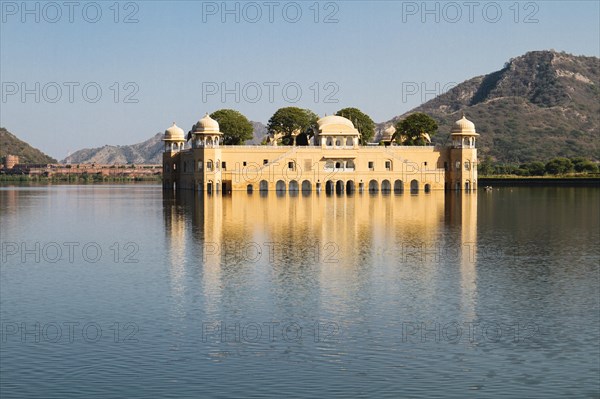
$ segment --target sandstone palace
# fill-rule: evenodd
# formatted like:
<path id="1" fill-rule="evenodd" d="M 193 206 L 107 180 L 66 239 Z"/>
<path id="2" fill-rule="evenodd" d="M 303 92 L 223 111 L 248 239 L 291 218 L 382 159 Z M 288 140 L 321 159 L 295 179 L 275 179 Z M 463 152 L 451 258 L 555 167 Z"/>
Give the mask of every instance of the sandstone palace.
<path id="1" fill-rule="evenodd" d="M 401 192 L 408 190 L 413 193 L 434 190 L 475 190 L 477 186 L 477 159 L 476 140 L 478 136 L 473 123 L 464 117 L 456 122 L 451 131 L 451 143 L 448 147 L 383 145 L 359 145 L 359 132 L 350 120 L 340 116 L 326 116 L 318 120 L 317 129 L 307 145 L 280 146 L 276 145 L 250 145 L 224 146 L 218 123 L 207 114 L 193 126 L 187 137 L 182 129 L 173 124 L 164 134 L 165 150 L 163 156 L 163 187 L 168 190 L 177 189 L 196 190 L 208 193 L 228 193 L 232 191 L 316 192 Z"/>

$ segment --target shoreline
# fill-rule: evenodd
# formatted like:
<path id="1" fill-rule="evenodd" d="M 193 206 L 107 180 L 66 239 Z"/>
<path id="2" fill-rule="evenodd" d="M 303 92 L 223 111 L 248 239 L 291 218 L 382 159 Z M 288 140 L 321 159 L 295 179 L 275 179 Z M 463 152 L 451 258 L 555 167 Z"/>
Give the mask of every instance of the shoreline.
<path id="1" fill-rule="evenodd" d="M 493 187 L 520 186 L 567 186 L 572 187 L 576 186 L 595 187 L 600 187 L 600 177 L 588 177 L 584 176 L 578 177 L 526 177 L 512 176 L 510 177 L 480 177 L 478 180 L 478 187 L 492 186 Z"/>

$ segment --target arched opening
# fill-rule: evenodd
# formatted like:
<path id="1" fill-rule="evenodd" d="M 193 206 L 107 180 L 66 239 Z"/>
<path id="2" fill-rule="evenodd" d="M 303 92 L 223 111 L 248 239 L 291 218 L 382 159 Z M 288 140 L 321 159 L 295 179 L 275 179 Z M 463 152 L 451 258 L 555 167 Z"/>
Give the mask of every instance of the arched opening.
<path id="1" fill-rule="evenodd" d="M 331 146 L 333 145 L 333 141 L 331 137 L 327 138 L 326 144 L 327 146 Z"/>
<path id="2" fill-rule="evenodd" d="M 280 180 L 276 182 L 276 191 L 279 192 L 283 192 L 283 194 L 286 190 L 286 185 L 284 181 Z"/>
<path id="3" fill-rule="evenodd" d="M 252 184 L 248 184 L 247 187 L 247 193 L 250 194 L 253 192 L 253 186 Z"/>
<path id="4" fill-rule="evenodd" d="M 391 191 L 391 185 L 390 181 L 386 179 L 387 180 L 383 180 L 381 186 L 382 193 L 390 193 Z"/>
<path id="5" fill-rule="evenodd" d="M 399 180 L 395 180 L 394 185 L 394 193 L 399 194 L 403 193 L 404 191 L 404 185 L 402 181 L 402 180 L 397 179 Z"/>
<path id="6" fill-rule="evenodd" d="M 465 189 L 466 191 L 470 191 L 470 181 L 467 180 L 465 183 Z"/>
<path id="7" fill-rule="evenodd" d="M 336 162 L 335 165 L 335 169 L 341 169 L 342 167 L 342 163 L 340 162 Z"/>
<path id="8" fill-rule="evenodd" d="M 425 184 L 424 189 L 425 193 L 429 193 L 431 191 L 431 187 L 430 184 Z"/>
<path id="9" fill-rule="evenodd" d="M 349 170 L 353 170 L 355 169 L 355 165 L 353 161 L 354 160 L 349 160 L 347 161 L 346 162 L 346 169 Z"/>
<path id="10" fill-rule="evenodd" d="M 353 146 L 353 139 L 350 137 L 349 136 L 346 140 L 346 146 L 351 147 Z"/>
<path id="11" fill-rule="evenodd" d="M 211 181 L 210 180 L 207 184 L 207 192 L 208 194 L 212 194 L 213 190 L 213 182 Z"/>
<path id="12" fill-rule="evenodd" d="M 206 139 L 206 145 L 207 147 L 211 147 L 213 143 L 212 137 L 211 139 L 210 137 Z"/>
<path id="13" fill-rule="evenodd" d="M 340 180 L 336 182 L 336 193 L 340 194 L 344 192 L 344 182 Z"/>
<path id="14" fill-rule="evenodd" d="M 299 185 L 297 181 L 293 180 L 289 182 L 289 191 L 297 193 L 299 190 Z"/>
<path id="15" fill-rule="evenodd" d="M 335 166 L 334 162 L 330 160 L 327 160 L 325 163 L 325 170 L 328 171 L 333 171 Z"/>
<path id="16" fill-rule="evenodd" d="M 348 194 L 354 193 L 355 189 L 355 185 L 354 181 L 350 180 L 346 182 L 346 190 Z"/>
<path id="17" fill-rule="evenodd" d="M 337 147 L 340 147 L 341 146 L 341 142 L 340 139 L 337 139 L 335 143 L 336 148 Z"/>
<path id="18" fill-rule="evenodd" d="M 370 180 L 368 188 L 369 189 L 369 193 L 377 193 L 379 190 L 379 185 L 377 181 L 375 180 Z"/>
<path id="19" fill-rule="evenodd" d="M 311 192 L 312 189 L 310 181 L 306 180 L 305 179 L 302 183 L 301 188 L 303 192 Z"/>
<path id="20" fill-rule="evenodd" d="M 334 190 L 334 185 L 333 181 L 329 180 L 326 182 L 325 189 L 326 194 L 332 194 Z"/>
<path id="21" fill-rule="evenodd" d="M 261 180 L 259 184 L 259 191 L 263 192 L 267 192 L 268 190 L 268 182 L 265 180 Z"/>
<path id="22" fill-rule="evenodd" d="M 413 179 L 410 183 L 410 188 L 411 194 L 415 194 L 418 193 L 419 189 L 419 184 L 417 180 L 415 179 Z"/>

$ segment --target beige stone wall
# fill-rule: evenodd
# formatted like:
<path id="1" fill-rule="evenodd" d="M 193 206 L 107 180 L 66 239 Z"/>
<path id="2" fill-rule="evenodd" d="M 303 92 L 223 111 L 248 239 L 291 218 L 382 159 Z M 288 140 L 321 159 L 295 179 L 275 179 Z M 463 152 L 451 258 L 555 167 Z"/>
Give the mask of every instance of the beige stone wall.
<path id="1" fill-rule="evenodd" d="M 165 154 L 165 187 L 171 187 L 175 181 L 179 188 L 221 191 L 247 191 L 250 185 L 254 191 L 266 188 L 270 191 L 285 187 L 286 191 L 297 187 L 302 191 L 302 185 L 309 185 L 313 192 L 320 186 L 322 192 L 326 190 L 328 182 L 345 191 L 353 187 L 357 192 L 361 187 L 365 190 L 387 188 L 391 190 L 402 188 L 407 191 L 414 187 L 420 191 L 431 190 L 443 190 L 448 179 L 445 169 L 450 165 L 450 150 L 431 147 L 399 146 L 385 147 L 381 146 L 350 148 L 324 148 L 312 146 L 226 146 L 217 148 L 199 148 Z M 177 167 L 173 171 L 173 163 Z"/>

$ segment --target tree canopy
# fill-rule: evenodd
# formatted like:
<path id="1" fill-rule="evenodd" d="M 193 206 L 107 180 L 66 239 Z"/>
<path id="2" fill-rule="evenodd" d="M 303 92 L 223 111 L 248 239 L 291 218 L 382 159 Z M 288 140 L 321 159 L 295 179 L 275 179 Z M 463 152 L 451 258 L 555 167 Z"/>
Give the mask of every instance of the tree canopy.
<path id="1" fill-rule="evenodd" d="M 313 135 L 313 128 L 316 128 L 316 124 L 318 117 L 315 113 L 310 110 L 296 107 L 285 107 L 277 110 L 268 122 L 267 128 L 269 132 L 273 137 L 278 134 L 281 134 L 281 140 L 283 145 L 290 145 L 293 140 L 292 138 L 294 135 L 305 134 L 309 137 Z"/>
<path id="2" fill-rule="evenodd" d="M 212 113 L 210 117 L 216 120 L 219 124 L 220 131 L 223 133 L 223 144 L 228 145 L 243 145 L 248 140 L 253 139 L 253 127 L 250 121 L 242 114 L 236 110 L 228 109 L 222 109 Z"/>
<path id="3" fill-rule="evenodd" d="M 356 108 L 348 107 L 337 111 L 336 115 L 344 117 L 352 121 L 354 125 L 358 130 L 361 136 L 360 141 L 363 145 L 367 143 L 371 140 L 375 133 L 375 124 L 373 120 L 368 115 L 364 113 L 360 110 Z"/>
<path id="4" fill-rule="evenodd" d="M 425 145 L 429 143 L 425 136 L 426 134 L 432 137 L 437 131 L 438 125 L 434 119 L 423 113 L 413 113 L 404 119 L 398 122 L 395 126 L 396 131 L 393 138 L 398 144 L 407 145 Z"/>

